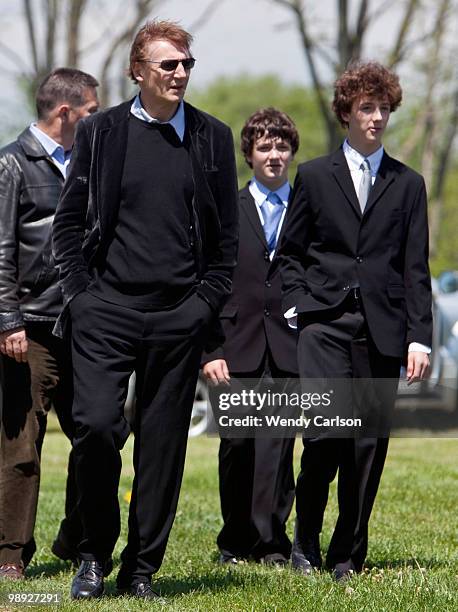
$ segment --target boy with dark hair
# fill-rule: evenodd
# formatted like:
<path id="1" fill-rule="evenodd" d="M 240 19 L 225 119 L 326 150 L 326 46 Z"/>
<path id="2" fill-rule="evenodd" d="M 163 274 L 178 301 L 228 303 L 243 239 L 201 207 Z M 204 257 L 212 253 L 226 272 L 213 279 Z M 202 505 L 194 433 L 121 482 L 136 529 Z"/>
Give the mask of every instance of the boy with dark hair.
<path id="1" fill-rule="evenodd" d="M 203 358 L 203 373 L 214 384 L 229 384 L 230 378 L 263 380 L 275 380 L 282 390 L 286 379 L 296 375 L 295 335 L 288 327 L 281 310 L 281 290 L 276 247 L 289 199 L 288 171 L 299 144 L 299 137 L 293 121 L 284 113 L 274 108 L 257 110 L 246 122 L 241 132 L 241 148 L 248 165 L 253 169 L 254 177 L 239 193 L 240 221 L 239 255 L 233 281 L 233 291 L 220 316 L 226 339 L 223 345 Z M 266 563 L 285 564 L 290 556 L 291 545 L 284 528 L 294 499 L 294 478 L 292 465 L 293 439 L 225 438 L 221 440 L 219 458 L 220 494 L 224 525 L 217 539 L 221 563 L 236 564 L 239 559 L 251 556 Z"/>
<path id="2" fill-rule="evenodd" d="M 336 153 L 299 165 L 280 254 L 285 316 L 292 322 L 298 318 L 298 363 L 301 379 L 370 379 L 374 397 L 360 404 L 349 402 L 352 407 L 373 414 L 382 406 L 380 414 L 386 422 L 395 401 L 401 362 L 407 351 L 407 379 L 409 383 L 424 378 L 428 370 L 432 327 L 430 278 L 428 264 L 428 231 L 426 193 L 423 177 L 384 152 L 382 138 L 391 113 L 399 106 L 402 96 L 398 76 L 376 62 L 353 64 L 335 83 L 334 111 L 348 131 L 344 144 Z M 292 555 L 293 566 L 307 575 L 321 566 L 319 539 L 330 484 L 339 470 L 338 492 L 339 515 L 327 554 L 327 563 L 337 580 L 345 580 L 355 571 L 361 571 L 367 552 L 368 524 L 383 468 L 388 445 L 388 437 L 329 438 L 323 435 L 304 440 L 301 468 L 296 487 L 297 519 Z"/>

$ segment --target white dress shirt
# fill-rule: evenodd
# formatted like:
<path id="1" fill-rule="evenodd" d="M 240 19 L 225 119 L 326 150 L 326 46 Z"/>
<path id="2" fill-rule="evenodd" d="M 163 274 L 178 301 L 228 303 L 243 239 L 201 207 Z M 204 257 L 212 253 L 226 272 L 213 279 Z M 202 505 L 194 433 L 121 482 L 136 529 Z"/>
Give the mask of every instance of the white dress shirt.
<path id="1" fill-rule="evenodd" d="M 364 170 L 361 167 L 363 161 L 367 159 L 370 165 L 372 184 L 373 186 L 383 156 L 384 150 L 383 146 L 380 146 L 378 150 L 366 157 L 351 147 L 351 146 L 346 139 L 343 144 L 343 152 L 347 162 L 355 189 L 357 195 L 358 194 L 360 185 L 363 175 Z"/>

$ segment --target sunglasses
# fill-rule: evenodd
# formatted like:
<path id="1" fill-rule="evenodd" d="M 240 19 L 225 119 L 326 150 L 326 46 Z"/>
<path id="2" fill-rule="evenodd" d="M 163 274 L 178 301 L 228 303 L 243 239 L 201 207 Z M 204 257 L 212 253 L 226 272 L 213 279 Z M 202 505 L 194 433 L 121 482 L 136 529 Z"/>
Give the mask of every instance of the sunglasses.
<path id="1" fill-rule="evenodd" d="M 159 67 L 163 70 L 167 72 L 171 72 L 176 70 L 179 64 L 181 63 L 185 71 L 191 70 L 194 66 L 196 61 L 195 58 L 189 57 L 191 58 L 177 59 L 167 59 L 160 61 L 148 60 L 150 59 L 140 60 L 143 62 L 159 64 Z"/>

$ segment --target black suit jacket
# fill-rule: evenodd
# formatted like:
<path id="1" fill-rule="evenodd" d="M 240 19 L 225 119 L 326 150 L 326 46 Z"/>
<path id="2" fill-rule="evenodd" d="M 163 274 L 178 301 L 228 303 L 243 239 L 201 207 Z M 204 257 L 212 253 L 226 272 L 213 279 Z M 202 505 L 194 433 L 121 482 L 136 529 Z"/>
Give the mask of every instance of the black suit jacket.
<path id="1" fill-rule="evenodd" d="M 294 305 L 299 313 L 310 313 L 328 309 L 342 302 L 352 286 L 359 284 L 369 330 L 379 351 L 389 356 L 402 357 L 408 343 L 415 341 L 430 346 L 432 333 L 431 288 L 428 264 L 428 230 L 426 193 L 423 177 L 385 153 L 363 215 L 360 208 L 344 152 L 340 149 L 333 154 L 299 165 L 279 253 L 282 271 L 285 311 Z"/>
<path id="2" fill-rule="evenodd" d="M 221 312 L 220 317 L 226 339 L 223 345 L 211 353 L 204 353 L 203 363 L 220 358 L 225 359 L 231 372 L 238 373 L 254 372 L 260 365 L 268 346 L 276 366 L 283 371 L 297 373 L 296 348 L 296 333 L 287 324 L 282 312 L 281 297 L 281 279 L 279 273 L 278 258 L 275 254 L 271 263 L 263 228 L 257 211 L 255 202 L 247 186 L 239 192 L 240 226 L 238 262 L 234 272 L 232 294 Z"/>
<path id="3" fill-rule="evenodd" d="M 120 188 L 127 142 L 131 100 L 82 120 L 78 123 L 70 167 L 53 223 L 53 247 L 60 274 L 60 282 L 66 304 L 88 285 L 90 266 L 95 257 L 103 261 L 117 222 L 121 197 Z M 236 261 L 238 226 L 237 185 L 234 150 L 231 130 L 217 119 L 185 103 L 186 128 L 190 134 L 190 157 L 195 188 L 192 207 L 195 253 L 199 281 L 197 292 L 216 312 L 231 292 L 231 278 Z M 66 314 L 65 308 L 54 332 L 62 336 Z"/>

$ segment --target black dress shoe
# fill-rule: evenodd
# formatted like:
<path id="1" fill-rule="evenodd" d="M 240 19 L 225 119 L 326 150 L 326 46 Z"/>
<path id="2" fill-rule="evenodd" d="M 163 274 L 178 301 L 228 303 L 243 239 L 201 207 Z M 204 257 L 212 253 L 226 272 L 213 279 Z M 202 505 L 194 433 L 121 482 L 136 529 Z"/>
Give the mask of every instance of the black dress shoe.
<path id="1" fill-rule="evenodd" d="M 260 558 L 261 563 L 266 565 L 282 567 L 286 566 L 288 563 L 288 558 L 282 553 L 276 552 L 278 553 L 271 553 L 267 554 Z"/>
<path id="2" fill-rule="evenodd" d="M 320 568 L 314 565 L 303 555 L 292 553 L 291 558 L 292 564 L 292 568 L 306 576 L 311 575 Z"/>
<path id="3" fill-rule="evenodd" d="M 218 560 L 218 563 L 224 565 L 238 565 L 239 563 L 239 559 L 235 556 L 230 553 L 221 553 Z"/>
<path id="4" fill-rule="evenodd" d="M 353 563 L 351 560 L 346 562 L 336 564 L 332 572 L 334 580 L 337 582 L 342 583 L 346 582 L 352 578 L 356 571 Z"/>
<path id="5" fill-rule="evenodd" d="M 153 590 L 151 584 L 148 582 L 137 582 L 125 588 L 118 587 L 118 593 L 121 595 L 127 595 L 135 597 L 146 600 L 153 600 L 159 603 L 165 603 L 165 600 L 157 593 Z"/>
<path id="6" fill-rule="evenodd" d="M 295 538 L 292 545 L 291 558 L 292 567 L 304 575 L 309 575 L 321 568 L 322 562 L 318 538 L 299 540 Z"/>
<path id="7" fill-rule="evenodd" d="M 71 599 L 88 599 L 101 597 L 104 591 L 104 575 L 106 575 L 104 570 L 106 564 L 102 564 L 96 561 L 91 561 L 83 560 L 72 582 L 71 593 Z"/>

